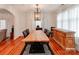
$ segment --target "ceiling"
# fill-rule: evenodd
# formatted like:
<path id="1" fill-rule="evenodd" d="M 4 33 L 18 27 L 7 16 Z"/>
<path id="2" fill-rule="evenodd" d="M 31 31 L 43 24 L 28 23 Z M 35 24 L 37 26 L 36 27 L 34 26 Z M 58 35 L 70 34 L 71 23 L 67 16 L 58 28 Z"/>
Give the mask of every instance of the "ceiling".
<path id="1" fill-rule="evenodd" d="M 42 13 L 43 12 L 49 12 L 54 11 L 61 5 L 57 4 L 42 4 L 40 5 L 39 6 L 39 7 Z M 25 11 L 23 12 L 28 11 L 34 11 L 35 9 L 35 5 L 31 4 L 27 4 L 25 5 L 13 5 L 16 9 L 20 11 Z"/>
<path id="2" fill-rule="evenodd" d="M 12 7 L 16 9 L 17 11 L 24 12 L 30 12 L 35 10 L 35 4 L 6 4 L 8 5 L 4 4 L 6 6 Z M 60 4 L 39 4 L 39 9 L 40 7 L 41 12 L 53 12 L 57 10 L 64 5 Z M 69 6 L 71 5 L 65 4 L 64 7 Z"/>

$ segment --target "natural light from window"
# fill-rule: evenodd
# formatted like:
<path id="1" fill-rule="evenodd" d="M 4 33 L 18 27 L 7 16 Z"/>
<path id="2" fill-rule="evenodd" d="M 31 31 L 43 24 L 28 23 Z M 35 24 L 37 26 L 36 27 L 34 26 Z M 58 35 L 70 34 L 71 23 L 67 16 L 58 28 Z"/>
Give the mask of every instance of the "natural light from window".
<path id="1" fill-rule="evenodd" d="M 0 29 L 6 29 L 6 20 L 0 20 Z"/>
<path id="2" fill-rule="evenodd" d="M 36 27 L 38 24 L 40 28 L 41 26 L 41 21 L 35 21 L 36 23 Z"/>
<path id="3" fill-rule="evenodd" d="M 75 33 L 75 37 L 79 37 L 79 6 L 75 6 L 75 7 L 69 9 L 62 12 L 58 14 L 57 19 L 57 26 L 58 28 L 62 28 L 68 30 L 74 31 Z"/>

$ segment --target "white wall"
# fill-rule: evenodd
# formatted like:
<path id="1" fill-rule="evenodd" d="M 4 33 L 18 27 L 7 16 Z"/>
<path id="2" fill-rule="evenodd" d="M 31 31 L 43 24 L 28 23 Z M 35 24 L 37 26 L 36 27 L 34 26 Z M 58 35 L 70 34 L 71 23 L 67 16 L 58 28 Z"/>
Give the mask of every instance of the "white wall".
<path id="1" fill-rule="evenodd" d="M 18 36 L 22 35 L 22 31 L 25 30 L 26 28 L 29 28 L 31 32 L 32 30 L 35 30 L 35 24 L 34 24 L 35 22 L 34 23 L 33 12 L 30 12 L 30 11 L 29 12 L 21 12 L 17 10 L 17 11 L 15 7 L 12 7 L 12 6 L 5 6 L 5 5 L 3 5 L 2 6 L 0 5 L 0 8 L 3 8 L 9 10 L 14 15 L 14 19 L 13 20 L 14 20 L 14 35 L 16 39 Z M 56 14 L 55 13 L 48 13 L 48 12 L 44 12 L 41 17 L 42 17 L 42 20 L 43 22 L 42 22 L 42 26 L 44 28 L 50 29 L 51 26 L 55 27 L 56 26 Z M 9 18 L 10 20 L 7 21 L 10 21 L 9 23 L 11 23 L 12 21 L 10 21 L 11 20 L 11 18 Z M 9 17 L 11 17 L 9 16 Z"/>
<path id="2" fill-rule="evenodd" d="M 22 35 L 22 31 L 28 28 L 31 30 L 32 26 L 31 24 L 32 24 L 30 17 L 31 19 L 31 15 L 30 15 L 27 13 L 22 12 L 24 13 L 20 12 L 18 12 L 16 16 L 15 25 L 15 36 Z"/>
<path id="3" fill-rule="evenodd" d="M 0 12 L 0 20 L 6 20 L 6 24 L 7 32 L 7 37 L 10 37 L 10 34 L 12 26 L 14 22 L 13 18 L 14 19 L 12 14 L 11 16 L 11 14 L 7 12 L 3 13 Z"/>
<path id="4" fill-rule="evenodd" d="M 17 36 L 22 35 L 22 31 L 27 28 L 31 31 L 34 30 L 35 30 L 35 26 L 34 22 L 35 24 L 33 16 L 33 12 L 18 12 L 16 16 L 15 25 L 15 37 L 19 37 Z M 45 28 L 50 29 L 51 26 L 56 27 L 56 14 L 55 13 L 51 14 L 53 13 L 43 13 L 42 16 L 42 28 Z"/>
<path id="5" fill-rule="evenodd" d="M 27 29 L 28 27 L 30 31 L 35 30 L 34 18 L 33 17 L 33 12 L 26 12 L 26 18 L 25 16 L 26 20 L 27 24 L 26 22 L 27 25 Z"/>
<path id="6" fill-rule="evenodd" d="M 42 28 L 45 28 L 50 29 L 51 26 L 56 27 L 56 14 L 55 13 L 51 13 L 45 12 L 41 14 L 42 26 Z M 31 29 L 29 30 L 32 31 L 30 30 L 35 30 L 35 28 L 36 28 L 34 23 L 35 23 L 33 16 L 33 12 L 26 12 L 26 17 L 25 15 L 26 21 L 27 26 L 26 24 L 27 28 Z"/>
<path id="7" fill-rule="evenodd" d="M 50 27 L 56 27 L 56 14 L 52 12 L 53 13 L 50 13 L 46 12 L 48 13 L 43 13 L 42 17 L 43 15 L 42 20 L 42 24 L 43 28 L 49 29 L 50 31 Z"/>
<path id="8" fill-rule="evenodd" d="M 35 26 L 34 22 L 35 24 L 33 16 L 33 12 L 18 12 L 16 16 L 15 25 L 15 34 L 16 38 L 18 35 L 22 35 L 22 31 L 27 28 L 31 31 L 34 30 L 35 30 Z M 53 13 L 43 13 L 42 16 L 42 27 L 45 28 L 50 29 L 51 26 L 56 27 L 56 14 L 55 13 L 51 14 Z"/>

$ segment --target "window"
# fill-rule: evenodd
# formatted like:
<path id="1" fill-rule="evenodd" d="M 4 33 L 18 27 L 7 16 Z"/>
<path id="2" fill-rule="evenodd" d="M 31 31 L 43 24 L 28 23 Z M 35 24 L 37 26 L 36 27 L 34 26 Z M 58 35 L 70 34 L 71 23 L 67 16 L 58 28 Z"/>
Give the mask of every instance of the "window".
<path id="1" fill-rule="evenodd" d="M 62 18 L 63 16 L 62 21 L 62 28 L 64 29 L 68 29 L 68 12 L 66 11 L 62 13 Z"/>
<path id="2" fill-rule="evenodd" d="M 57 21 L 57 27 L 60 28 L 67 29 L 68 30 L 75 31 L 75 37 L 79 37 L 79 6 L 76 6 L 72 8 L 64 11 L 58 14 Z M 61 15 L 63 16 L 60 16 Z"/>
<path id="3" fill-rule="evenodd" d="M 6 21 L 4 20 L 0 20 L 0 29 L 6 29 Z"/>
<path id="4" fill-rule="evenodd" d="M 58 14 L 57 19 L 57 26 L 58 28 L 62 28 L 62 23 L 61 25 L 62 19 L 62 14 Z"/>
<path id="5" fill-rule="evenodd" d="M 36 27 L 38 24 L 40 28 L 41 26 L 41 21 L 35 21 L 36 23 Z"/>

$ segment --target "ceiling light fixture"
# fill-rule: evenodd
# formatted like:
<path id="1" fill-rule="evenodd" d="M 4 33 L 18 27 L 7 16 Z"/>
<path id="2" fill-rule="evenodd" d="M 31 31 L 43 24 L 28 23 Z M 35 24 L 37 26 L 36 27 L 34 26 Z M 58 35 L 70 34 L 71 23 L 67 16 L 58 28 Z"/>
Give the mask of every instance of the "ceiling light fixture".
<path id="1" fill-rule="evenodd" d="M 36 4 L 35 7 L 34 17 L 34 21 L 35 20 L 37 21 L 41 19 L 40 14 L 41 14 L 39 6 L 39 4 Z"/>

